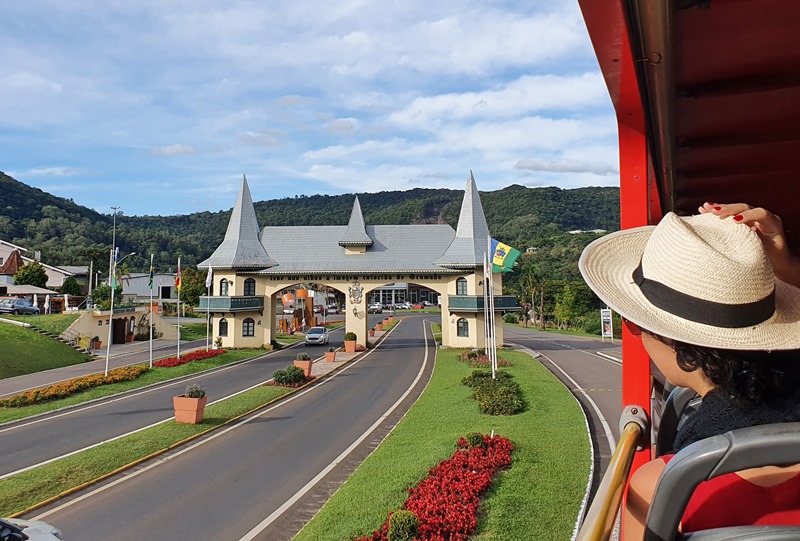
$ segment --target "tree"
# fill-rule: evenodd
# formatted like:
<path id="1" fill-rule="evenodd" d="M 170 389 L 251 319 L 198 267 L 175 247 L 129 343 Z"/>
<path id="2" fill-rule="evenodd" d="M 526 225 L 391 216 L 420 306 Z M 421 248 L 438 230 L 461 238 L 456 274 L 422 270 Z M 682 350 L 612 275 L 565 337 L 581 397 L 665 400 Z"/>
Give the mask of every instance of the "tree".
<path id="1" fill-rule="evenodd" d="M 199 306 L 199 297 L 206 294 L 207 291 L 205 283 L 207 274 L 207 269 L 199 270 L 189 267 L 182 270 L 180 295 L 181 301 L 191 306 Z"/>
<path id="2" fill-rule="evenodd" d="M 556 295 L 556 301 L 554 310 L 554 314 L 560 328 L 569 328 L 570 323 L 575 315 L 576 296 L 571 284 L 566 284 L 563 288 L 561 293 Z"/>
<path id="3" fill-rule="evenodd" d="M 65 279 L 60 289 L 61 294 L 77 295 L 81 295 L 81 286 L 79 282 L 72 276 L 65 277 Z"/>
<path id="4" fill-rule="evenodd" d="M 17 285 L 30 285 L 43 288 L 47 286 L 48 276 L 43 266 L 37 261 L 33 261 L 20 268 L 14 276 L 14 283 Z"/>

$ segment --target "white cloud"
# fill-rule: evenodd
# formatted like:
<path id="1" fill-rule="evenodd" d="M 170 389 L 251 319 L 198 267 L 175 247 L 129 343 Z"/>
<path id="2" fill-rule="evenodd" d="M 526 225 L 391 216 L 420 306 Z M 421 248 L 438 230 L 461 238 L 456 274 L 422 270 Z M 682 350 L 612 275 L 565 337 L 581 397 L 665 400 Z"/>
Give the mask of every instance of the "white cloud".
<path id="1" fill-rule="evenodd" d="M 44 15 L 33 3 L 17 2 L 3 7 L 7 24 L 0 37 L 0 164 L 23 173 L 41 164 L 68 164 L 61 173 L 86 186 L 122 183 L 133 189 L 127 213 L 176 213 L 176 208 L 155 208 L 153 194 L 160 193 L 159 201 L 186 201 L 180 212 L 231 207 L 232 202 L 209 194 L 236 188 L 242 171 L 248 173 L 254 198 L 274 198 L 296 193 L 368 191 L 430 185 L 463 188 L 468 169 L 474 168 L 481 190 L 497 189 L 514 182 L 547 182 L 562 186 L 610 180 L 616 160 L 615 122 L 575 0 L 530 2 L 342 0 L 333 4 L 319 0 L 267 4 L 246 0 L 215 4 L 187 0 L 89 4 L 78 0 L 61 0 Z M 107 190 L 83 189 L 75 200 L 90 207 L 107 208 Z M 20 180 L 56 177 L 47 167 Z M 162 159 L 182 155 L 193 159 Z"/>
<path id="2" fill-rule="evenodd" d="M 156 156 L 164 156 L 187 155 L 193 155 L 198 152 L 191 146 L 179 144 L 174 144 L 169 146 L 153 148 L 151 153 Z"/>
<path id="3" fill-rule="evenodd" d="M 19 176 L 19 178 L 40 177 L 68 177 L 87 174 L 88 170 L 65 166 L 47 167 L 43 166 L 23 171 L 16 172 L 10 171 L 7 174 L 12 177 Z"/>
<path id="4" fill-rule="evenodd" d="M 569 159 L 556 160 L 558 161 L 536 160 L 519 160 L 515 166 L 516 169 L 531 171 L 542 171 L 568 173 L 590 173 L 601 176 L 614 175 L 618 174 L 618 166 L 609 163 L 587 162 L 583 162 L 579 160 Z"/>

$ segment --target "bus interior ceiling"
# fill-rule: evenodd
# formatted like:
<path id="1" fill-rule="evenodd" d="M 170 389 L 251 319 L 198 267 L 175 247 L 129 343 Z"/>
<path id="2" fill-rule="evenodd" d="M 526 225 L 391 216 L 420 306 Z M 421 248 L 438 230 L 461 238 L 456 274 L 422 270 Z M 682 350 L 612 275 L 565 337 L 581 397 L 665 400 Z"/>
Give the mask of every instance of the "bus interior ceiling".
<path id="1" fill-rule="evenodd" d="M 800 49 L 799 44 L 800 0 L 630 0 L 627 5 L 633 55 L 638 57 L 637 67 L 649 132 L 650 152 L 662 213 L 671 210 L 681 214 L 694 214 L 703 202 L 744 202 L 769 209 L 782 217 L 793 251 L 800 249 L 800 86 Z"/>

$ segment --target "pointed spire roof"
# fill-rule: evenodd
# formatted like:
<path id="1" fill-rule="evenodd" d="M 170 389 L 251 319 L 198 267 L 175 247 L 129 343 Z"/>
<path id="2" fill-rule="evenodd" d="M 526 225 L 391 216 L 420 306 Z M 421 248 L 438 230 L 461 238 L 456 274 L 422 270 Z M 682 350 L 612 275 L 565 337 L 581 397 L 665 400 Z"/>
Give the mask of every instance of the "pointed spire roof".
<path id="1" fill-rule="evenodd" d="M 241 186 L 233 208 L 224 240 L 207 260 L 199 263 L 197 267 L 232 268 L 256 268 L 261 269 L 276 266 L 276 262 L 269 257 L 259 238 L 259 227 L 247 181 L 244 174 Z"/>
<path id="2" fill-rule="evenodd" d="M 356 196 L 347 228 L 343 236 L 339 241 L 339 246 L 369 246 L 374 243 L 367 233 L 362 211 L 358 197 Z"/>
<path id="3" fill-rule="evenodd" d="M 487 240 L 489 232 L 479 195 L 471 169 L 470 171 L 460 212 L 456 234 L 454 239 L 442 257 L 434 263 L 440 266 L 458 268 L 471 268 L 483 264 L 484 254 L 488 251 Z"/>

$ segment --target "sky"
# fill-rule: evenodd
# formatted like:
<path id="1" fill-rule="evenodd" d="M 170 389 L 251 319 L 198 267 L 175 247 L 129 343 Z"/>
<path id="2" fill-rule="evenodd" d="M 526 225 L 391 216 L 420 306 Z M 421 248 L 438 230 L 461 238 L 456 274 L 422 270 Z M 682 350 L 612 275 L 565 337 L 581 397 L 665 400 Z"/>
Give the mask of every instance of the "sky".
<path id="1" fill-rule="evenodd" d="M 463 189 L 471 169 L 481 192 L 512 185 L 570 187 L 619 186 L 615 116 L 576 0 L 424 0 L 253 1 L 161 0 L 61 1 L 4 3 L 0 35 L 0 170 L 24 183 L 109 215 L 115 205 L 125 215 L 171 215 L 231 209 L 244 173 L 255 201 L 316 194 L 339 194 L 413 189 L 417 187 Z"/>

